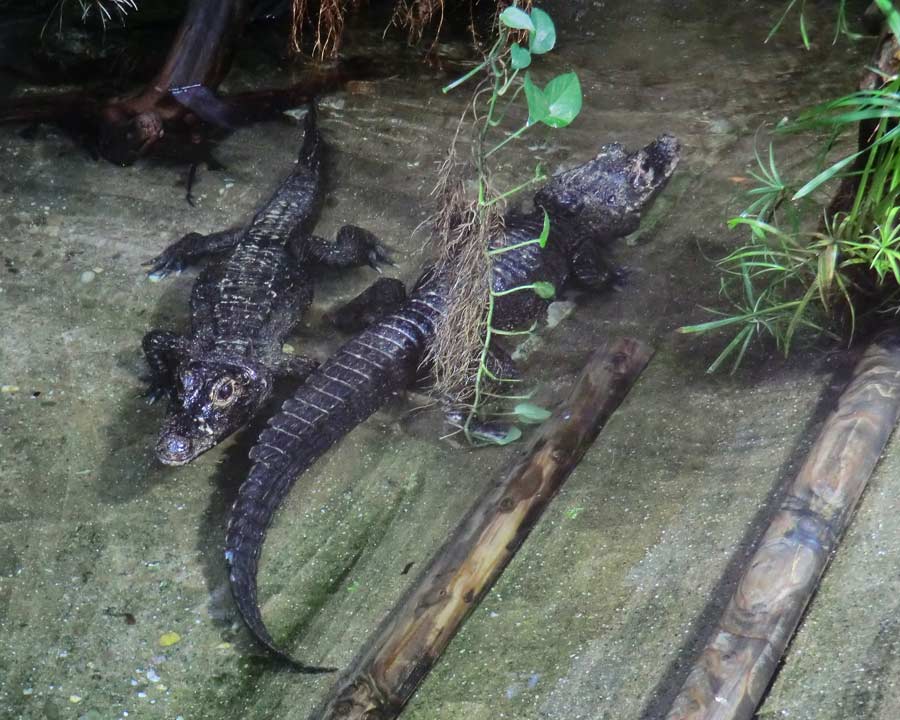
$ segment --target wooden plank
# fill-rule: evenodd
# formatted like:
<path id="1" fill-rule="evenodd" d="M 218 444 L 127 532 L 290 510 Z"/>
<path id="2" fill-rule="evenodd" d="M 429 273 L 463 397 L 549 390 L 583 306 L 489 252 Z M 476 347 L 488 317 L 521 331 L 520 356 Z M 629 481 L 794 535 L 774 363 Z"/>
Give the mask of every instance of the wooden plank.
<path id="1" fill-rule="evenodd" d="M 740 580 L 716 630 L 689 675 L 668 714 L 666 720 L 735 720 L 752 718 L 832 554 L 850 522 L 852 514 L 900 414 L 900 334 L 885 335 L 869 347 L 815 443 Z"/>
<path id="2" fill-rule="evenodd" d="M 509 562 L 551 500 L 619 404 L 649 360 L 652 352 L 637 340 L 623 339 L 594 351 L 567 400 L 540 429 L 524 457 L 476 503 L 404 597 L 392 611 L 313 718 L 327 720 L 377 717 L 382 720 L 397 716 L 470 612 L 474 609 Z"/>

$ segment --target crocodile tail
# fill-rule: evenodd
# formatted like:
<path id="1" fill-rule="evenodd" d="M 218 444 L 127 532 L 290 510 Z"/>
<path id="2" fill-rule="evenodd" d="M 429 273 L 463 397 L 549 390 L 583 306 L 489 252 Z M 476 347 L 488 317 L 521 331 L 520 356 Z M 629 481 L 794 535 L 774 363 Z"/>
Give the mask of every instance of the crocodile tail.
<path id="1" fill-rule="evenodd" d="M 253 464 L 232 508 L 226 536 L 226 558 L 230 566 L 230 583 L 237 607 L 246 624 L 258 641 L 278 657 L 289 661 L 301 670 L 313 672 L 326 670 L 299 665 L 284 651 L 278 648 L 263 622 L 257 600 L 257 577 L 258 562 L 267 529 L 275 512 L 299 475 L 336 442 L 373 413 L 391 394 L 404 389 L 412 383 L 426 346 L 433 334 L 434 324 L 442 306 L 437 295 L 425 292 L 412 295 L 400 311 L 377 322 L 345 345 L 304 383 L 269 422 L 250 454 Z"/>
<path id="2" fill-rule="evenodd" d="M 321 135 L 318 129 L 318 109 L 316 101 L 314 99 L 309 102 L 309 108 L 304 120 L 304 138 L 298 156 L 299 162 L 305 166 L 310 166 L 318 159 L 322 141 Z"/>

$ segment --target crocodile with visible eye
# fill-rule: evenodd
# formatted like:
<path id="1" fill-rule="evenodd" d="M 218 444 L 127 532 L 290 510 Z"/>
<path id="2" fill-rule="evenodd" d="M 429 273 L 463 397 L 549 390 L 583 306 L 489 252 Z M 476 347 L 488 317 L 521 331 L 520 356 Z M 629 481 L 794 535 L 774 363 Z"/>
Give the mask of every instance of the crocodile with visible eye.
<path id="1" fill-rule="evenodd" d="M 389 261 L 385 249 L 370 232 L 351 225 L 342 227 L 333 243 L 310 234 L 322 201 L 322 140 L 316 125 L 315 108 L 307 114 L 304 138 L 296 167 L 247 226 L 210 234 L 189 233 L 151 261 L 150 277 L 162 277 L 207 257 L 213 258 L 194 283 L 190 301 L 191 329 L 186 335 L 154 329 L 143 337 L 143 349 L 151 371 L 149 395 L 151 401 L 168 394 L 172 401 L 156 446 L 159 461 L 172 465 L 186 464 L 249 422 L 270 396 L 276 376 L 305 377 L 317 364 L 308 358 L 283 353 L 283 343 L 313 299 L 313 280 L 310 270 L 316 267 L 344 268 Z"/>

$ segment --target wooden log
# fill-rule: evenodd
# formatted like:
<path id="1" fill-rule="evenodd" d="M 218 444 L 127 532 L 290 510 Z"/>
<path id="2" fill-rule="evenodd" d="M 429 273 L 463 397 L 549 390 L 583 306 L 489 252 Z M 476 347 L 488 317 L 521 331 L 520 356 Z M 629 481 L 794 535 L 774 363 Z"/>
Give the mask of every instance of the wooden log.
<path id="1" fill-rule="evenodd" d="M 900 414 L 900 332 L 877 339 L 865 353 L 815 443 L 740 580 L 713 637 L 694 666 L 668 714 L 667 720 L 735 720 L 752 718 L 763 695 L 839 540 L 850 522 L 853 511 Z"/>
<path id="2" fill-rule="evenodd" d="M 393 610 L 325 702 L 311 717 L 323 720 L 362 718 L 383 720 L 396 717 L 451 640 L 458 628 L 504 569 L 566 478 L 572 471 L 649 360 L 651 353 L 639 340 L 623 339 L 594 351 L 567 400 L 540 429 L 524 457 L 474 505 L 407 594 Z"/>

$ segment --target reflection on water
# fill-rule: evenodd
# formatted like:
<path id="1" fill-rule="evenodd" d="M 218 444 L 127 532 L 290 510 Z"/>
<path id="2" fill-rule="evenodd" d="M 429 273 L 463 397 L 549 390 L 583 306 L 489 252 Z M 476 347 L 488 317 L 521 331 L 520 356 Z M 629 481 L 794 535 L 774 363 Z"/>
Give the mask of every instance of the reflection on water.
<path id="1" fill-rule="evenodd" d="M 760 350 L 737 378 L 704 376 L 717 344 L 672 336 L 673 328 L 701 317 L 696 306 L 714 304 L 719 283 L 708 262 L 734 243 L 722 221 L 739 206 L 756 134 L 766 143 L 766 123 L 852 87 L 867 50 L 829 41 L 832 8 L 811 9 L 817 43 L 805 52 L 793 27 L 763 45 L 781 2 L 569 2 L 556 9 L 560 45 L 534 72 L 578 71 L 586 95 L 583 113 L 564 133 L 535 133 L 507 156 L 509 178 L 541 157 L 552 170 L 586 158 L 608 140 L 636 146 L 667 130 L 685 147 L 678 173 L 637 234 L 616 248 L 616 259 L 630 270 L 625 288 L 601 297 L 575 296 L 576 310 L 530 342 L 522 368 L 547 402 L 565 390 L 595 342 L 610 334 L 637 334 L 659 350 L 649 369 L 495 588 L 469 621 L 406 711 L 409 718 L 635 718 L 658 711 L 728 581 L 777 482 L 786 475 L 824 409 L 829 373 L 842 365 L 812 352 L 786 365 Z M 151 285 L 139 265 L 186 231 L 210 232 L 245 220 L 291 168 L 300 130 L 292 124 L 271 123 L 237 131 L 216 149 L 225 171 L 201 171 L 197 209 L 185 205 L 176 168 L 147 161 L 125 170 L 91 162 L 68 138 L 44 126 L 32 142 L 0 127 L 0 297 L 4 326 L 0 338 L 0 633 L 0 708 L 11 717 L 305 718 L 332 680 L 272 672 L 240 627 L 229 598 L 221 551 L 224 513 L 244 473 L 252 429 L 185 468 L 162 468 L 151 455 L 163 410 L 143 404 L 139 342 L 148 327 L 185 327 L 192 274 Z M 413 577 L 457 520 L 516 449 L 472 451 L 441 441 L 442 420 L 413 393 L 378 412 L 299 481 L 270 533 L 260 575 L 264 614 L 274 634 L 310 663 L 344 666 Z M 407 64 L 403 72 L 322 99 L 322 126 L 330 145 L 329 196 L 318 231 L 328 237 L 348 221 L 370 228 L 394 249 L 397 276 L 409 281 L 419 273 L 425 232 L 413 232 L 429 213 L 433 175 L 467 97 L 438 91 L 448 74 L 436 65 Z M 867 595 L 847 597 L 858 577 L 897 578 L 889 549 L 900 531 L 881 483 L 893 469 L 887 457 L 842 558 L 838 559 L 766 709 L 796 718 L 892 717 L 898 702 L 891 687 L 865 688 L 845 668 L 870 668 L 870 676 L 891 675 L 896 620 L 878 624 L 871 615 L 894 616 L 891 583 L 868 582 Z M 318 280 L 315 301 L 292 345 L 321 358 L 343 341 L 321 316 L 371 283 L 370 270 Z M 267 86 L 291 74 L 245 59 L 229 80 L 233 87 Z M 393 58 L 409 50 L 358 29 L 346 39 L 352 53 Z M 787 167 L 813 162 L 813 148 L 788 139 Z M 437 52 L 454 71 L 467 50 L 463 42 L 447 42 Z"/>

